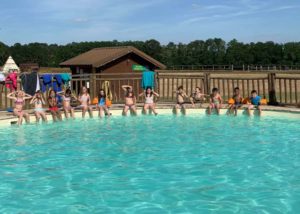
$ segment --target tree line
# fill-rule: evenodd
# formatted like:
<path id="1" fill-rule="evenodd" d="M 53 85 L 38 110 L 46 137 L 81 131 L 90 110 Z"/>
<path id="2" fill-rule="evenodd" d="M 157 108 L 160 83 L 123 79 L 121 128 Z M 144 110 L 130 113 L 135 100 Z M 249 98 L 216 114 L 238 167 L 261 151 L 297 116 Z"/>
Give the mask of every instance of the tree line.
<path id="1" fill-rule="evenodd" d="M 246 43 L 240 42 L 235 39 L 228 42 L 218 38 L 204 40 L 196 40 L 187 44 L 181 43 L 175 43 L 171 42 L 165 45 L 160 44 L 160 42 L 153 39 L 145 41 L 125 41 L 121 42 L 116 40 L 110 41 L 88 42 L 71 43 L 64 45 L 37 43 L 22 44 L 18 43 L 10 46 L 0 42 L 0 65 L 4 64 L 6 59 L 11 54 L 17 63 L 37 63 L 41 66 L 46 67 L 58 67 L 61 62 L 94 48 L 101 47 L 128 46 L 133 46 L 141 50 L 168 66 L 187 65 L 265 65 L 300 65 L 300 42 L 275 43 L 271 41 L 267 42 Z"/>

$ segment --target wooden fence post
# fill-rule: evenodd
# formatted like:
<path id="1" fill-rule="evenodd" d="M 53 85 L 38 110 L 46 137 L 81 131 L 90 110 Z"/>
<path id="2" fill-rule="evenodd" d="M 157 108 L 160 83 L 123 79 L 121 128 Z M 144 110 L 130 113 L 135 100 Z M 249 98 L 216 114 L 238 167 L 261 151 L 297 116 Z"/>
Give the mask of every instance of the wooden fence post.
<path id="1" fill-rule="evenodd" d="M 89 76 L 89 81 L 90 95 L 92 99 L 96 96 L 96 75 L 95 73 L 91 73 Z"/>
<path id="2" fill-rule="evenodd" d="M 204 93 L 206 94 L 210 94 L 210 74 L 208 73 L 204 73 Z"/>
<path id="3" fill-rule="evenodd" d="M 159 72 L 155 71 L 154 70 L 155 74 L 155 87 L 156 85 L 155 91 L 159 94 L 160 94 L 159 81 Z"/>
<path id="4" fill-rule="evenodd" d="M 278 103 L 276 97 L 276 74 L 274 73 L 268 73 L 268 77 L 269 93 L 269 103 L 267 104 L 272 105 L 278 105 Z"/>

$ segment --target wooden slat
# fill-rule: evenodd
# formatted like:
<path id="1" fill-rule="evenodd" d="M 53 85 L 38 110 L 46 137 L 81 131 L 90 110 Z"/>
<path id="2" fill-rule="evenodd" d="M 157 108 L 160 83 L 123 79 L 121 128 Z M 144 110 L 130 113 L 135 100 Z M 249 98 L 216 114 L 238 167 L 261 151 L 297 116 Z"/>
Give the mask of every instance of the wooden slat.
<path id="1" fill-rule="evenodd" d="M 121 95 L 121 89 L 122 83 L 121 85 L 121 80 L 118 80 L 118 87 L 119 85 L 118 90 L 117 102 L 118 102 L 122 99 L 120 97 Z M 123 89 L 122 90 L 123 92 Z"/>
<path id="2" fill-rule="evenodd" d="M 7 109 L 8 107 L 8 101 L 7 96 L 8 92 L 7 94 L 7 88 L 5 88 L 4 91 L 4 97 L 5 103 L 4 108 Z"/>
<path id="3" fill-rule="evenodd" d="M 251 96 L 250 95 L 250 93 L 252 89 L 250 89 L 249 80 L 248 78 L 247 81 L 247 85 L 248 93 L 247 97 Z"/>
<path id="4" fill-rule="evenodd" d="M 298 88 L 297 81 L 299 80 L 295 80 L 295 86 L 294 84 L 295 90 L 295 99 L 297 105 L 298 103 Z"/>
<path id="5" fill-rule="evenodd" d="M 280 99 L 280 103 L 282 103 L 282 88 L 281 79 L 277 79 L 279 80 L 279 89 Z"/>
<path id="6" fill-rule="evenodd" d="M 231 80 L 227 79 L 227 97 L 230 97 L 230 85 L 229 81 Z"/>
<path id="7" fill-rule="evenodd" d="M 243 78 L 242 83 L 242 91 L 243 95 L 241 96 L 246 97 L 245 92 L 245 83 L 244 85 L 245 80 Z"/>
<path id="8" fill-rule="evenodd" d="M 262 81 L 263 85 L 262 83 L 263 91 L 263 95 L 265 98 L 266 94 L 265 91 L 266 93 L 265 89 L 265 80 Z"/>
<path id="9" fill-rule="evenodd" d="M 290 102 L 291 104 L 295 102 L 293 102 L 292 91 L 292 80 L 289 80 L 289 88 L 290 98 Z"/>
<path id="10" fill-rule="evenodd" d="M 287 103 L 287 82 L 285 78 L 284 81 L 284 89 L 285 99 L 285 103 Z"/>
<path id="11" fill-rule="evenodd" d="M 226 80 L 222 79 L 222 92 L 225 96 L 225 81 Z"/>

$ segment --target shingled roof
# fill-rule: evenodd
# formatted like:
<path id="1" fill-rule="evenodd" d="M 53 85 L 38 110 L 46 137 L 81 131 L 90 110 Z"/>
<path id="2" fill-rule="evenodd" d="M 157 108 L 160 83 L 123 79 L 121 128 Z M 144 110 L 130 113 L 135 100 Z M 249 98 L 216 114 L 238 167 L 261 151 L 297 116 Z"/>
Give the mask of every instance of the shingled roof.
<path id="1" fill-rule="evenodd" d="M 96 48 L 84 53 L 79 55 L 64 62 L 60 63 L 60 66 L 71 66 L 86 65 L 91 66 L 97 68 L 106 65 L 106 64 L 116 60 L 128 54 L 133 53 L 144 59 L 148 61 L 157 67 L 161 69 L 165 69 L 167 67 L 166 66 L 138 49 L 131 46 L 124 46 L 120 47 L 112 47 Z"/>

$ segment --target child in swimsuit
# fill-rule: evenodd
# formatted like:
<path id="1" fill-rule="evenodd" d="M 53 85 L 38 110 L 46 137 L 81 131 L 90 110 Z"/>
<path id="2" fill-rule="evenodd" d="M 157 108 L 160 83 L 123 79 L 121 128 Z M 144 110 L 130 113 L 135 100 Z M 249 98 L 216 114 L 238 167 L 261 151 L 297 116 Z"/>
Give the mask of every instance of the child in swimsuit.
<path id="1" fill-rule="evenodd" d="M 34 104 L 34 109 L 37 123 L 39 123 L 40 119 L 41 117 L 43 121 L 43 122 L 47 122 L 47 118 L 44 108 L 43 110 L 43 105 L 45 105 L 45 102 L 42 95 L 40 90 L 37 90 L 35 94 L 30 102 L 30 104 Z"/>
<path id="2" fill-rule="evenodd" d="M 59 92 L 58 95 L 62 97 L 63 101 L 63 108 L 65 115 L 65 116 L 68 120 L 69 116 L 69 112 L 70 114 L 70 115 L 73 119 L 75 118 L 74 109 L 71 105 L 71 101 L 73 100 L 77 100 L 76 96 L 74 96 L 69 88 L 64 92 Z"/>
<path id="3" fill-rule="evenodd" d="M 158 114 L 155 108 L 154 97 L 159 97 L 159 94 L 154 91 L 153 91 L 151 87 L 147 87 L 145 91 L 143 93 L 139 94 L 139 97 L 144 96 L 145 96 L 145 101 L 143 109 L 143 113 L 147 114 L 146 113 L 149 108 L 150 109 L 154 112 L 155 116 L 156 115 Z"/>
<path id="4" fill-rule="evenodd" d="M 80 106 L 82 109 L 82 118 L 85 118 L 86 111 L 88 111 L 90 119 L 91 118 L 93 117 L 93 113 L 92 108 L 90 105 L 91 105 L 91 100 L 90 96 L 86 87 L 84 87 L 86 86 L 82 87 L 82 91 L 80 95 L 78 100 L 79 100 L 81 104 Z"/>
<path id="5" fill-rule="evenodd" d="M 126 116 L 129 109 L 130 110 L 131 110 L 134 115 L 137 115 L 136 106 L 136 98 L 133 92 L 132 86 L 127 85 L 123 85 L 122 88 L 125 92 L 125 105 L 123 111 L 123 116 Z"/>
<path id="6" fill-rule="evenodd" d="M 181 109 L 185 114 L 185 100 L 183 99 L 188 98 L 188 97 L 184 90 L 183 91 L 183 86 L 179 86 L 177 90 L 176 92 L 175 90 L 176 96 L 176 98 L 177 102 L 174 108 L 176 114 L 178 114 L 178 109 Z"/>
<path id="7" fill-rule="evenodd" d="M 234 111 L 234 115 L 237 116 L 237 112 L 238 108 L 239 108 L 243 105 L 242 104 L 243 99 L 240 94 L 240 90 L 239 87 L 235 87 L 237 88 L 234 88 L 234 94 L 232 98 L 234 100 L 234 104 L 231 104 L 229 107 L 229 114 L 233 114 L 233 110 Z"/>
<path id="8" fill-rule="evenodd" d="M 23 109 L 24 104 L 27 99 L 31 99 L 32 97 L 32 96 L 25 93 L 24 91 L 20 90 L 21 91 L 16 91 L 11 93 L 7 95 L 8 98 L 14 100 L 15 102 L 15 106 L 13 112 L 14 115 L 18 117 L 18 125 L 21 125 L 23 121 L 23 118 L 25 118 L 26 123 L 29 123 L 30 121 L 29 114 L 24 112 Z"/>
<path id="9" fill-rule="evenodd" d="M 194 92 L 192 93 L 190 97 L 190 101 L 192 105 L 192 107 L 195 107 L 195 102 L 199 102 L 200 104 L 200 108 L 202 104 L 206 99 L 205 96 L 207 95 L 203 94 L 200 87 L 196 87 Z"/>
<path id="10" fill-rule="evenodd" d="M 98 97 L 98 103 L 97 107 L 99 111 L 99 114 L 98 114 L 100 118 L 102 118 L 104 114 L 103 113 L 105 112 L 107 116 L 110 116 L 110 113 L 108 108 L 106 104 L 106 97 L 105 92 L 102 88 L 99 92 Z"/>
<path id="11" fill-rule="evenodd" d="M 54 90 L 50 90 L 49 93 L 48 97 L 48 101 L 49 109 L 52 115 L 53 121 L 56 122 L 57 120 L 57 119 L 61 121 L 62 119 L 61 113 L 57 106 L 58 102 L 56 92 Z"/>
<path id="12" fill-rule="evenodd" d="M 216 109 L 217 110 L 217 114 L 220 114 L 220 110 L 222 103 L 222 99 L 219 93 L 219 92 L 218 88 L 213 88 L 212 90 L 212 94 L 210 96 L 210 104 L 208 108 L 208 114 L 211 114 L 212 110 L 212 109 Z"/>
<path id="13" fill-rule="evenodd" d="M 250 106 L 249 104 L 248 107 L 248 115 L 251 116 L 251 109 L 255 109 L 254 108 L 258 109 L 259 113 L 259 115 L 260 117 L 262 112 L 261 105 L 261 97 L 257 95 L 257 91 L 256 90 L 252 90 L 254 91 L 251 91 L 251 97 L 249 98 L 251 102 Z"/>

